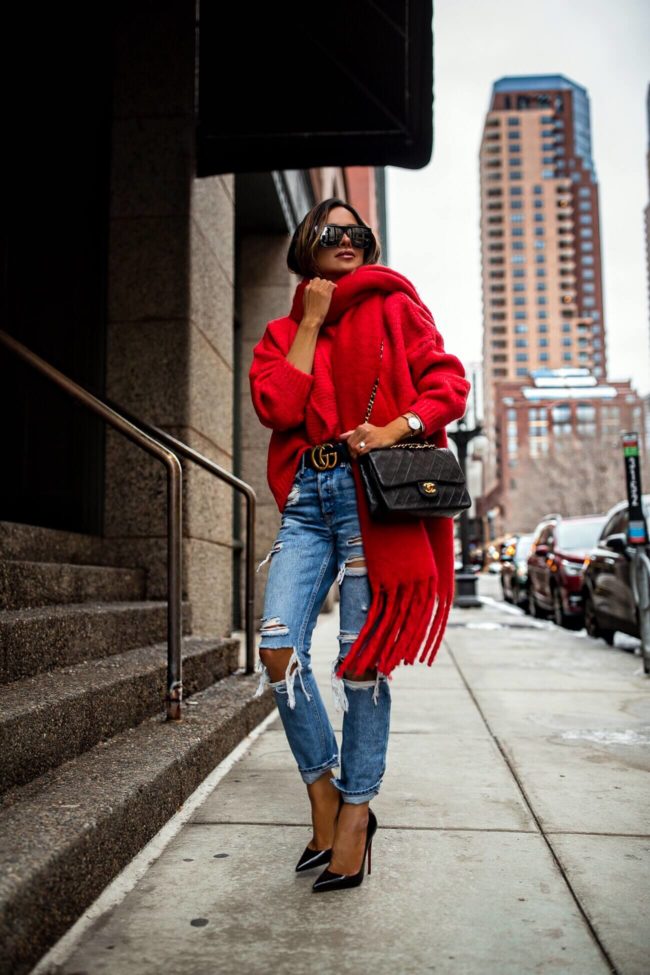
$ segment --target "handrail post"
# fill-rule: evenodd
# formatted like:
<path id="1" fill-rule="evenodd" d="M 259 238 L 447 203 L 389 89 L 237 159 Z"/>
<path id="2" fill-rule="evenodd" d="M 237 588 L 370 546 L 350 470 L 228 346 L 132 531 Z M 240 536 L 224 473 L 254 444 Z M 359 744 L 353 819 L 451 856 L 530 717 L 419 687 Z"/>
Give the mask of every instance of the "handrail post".
<path id="1" fill-rule="evenodd" d="M 167 660 L 167 679 L 166 720 L 180 721 L 182 717 L 181 709 L 182 703 L 182 468 L 179 460 L 175 457 L 177 464 L 168 467 L 167 494 L 167 523 L 168 527 L 167 554 L 168 569 Z"/>

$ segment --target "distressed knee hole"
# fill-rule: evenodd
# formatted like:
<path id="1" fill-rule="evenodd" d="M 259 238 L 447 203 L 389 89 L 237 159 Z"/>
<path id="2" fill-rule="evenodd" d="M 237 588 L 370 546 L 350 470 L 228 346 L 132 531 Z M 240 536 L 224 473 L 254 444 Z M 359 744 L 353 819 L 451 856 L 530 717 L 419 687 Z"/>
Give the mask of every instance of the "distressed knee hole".
<path id="1" fill-rule="evenodd" d="M 361 675 L 351 675 L 342 679 L 347 682 L 351 682 L 355 683 L 360 682 L 367 682 L 369 686 L 373 686 L 377 676 L 377 668 L 365 670 Z"/>
<path id="2" fill-rule="evenodd" d="M 286 648 L 259 648 L 259 657 L 267 669 L 270 681 L 274 683 L 286 681 L 286 673 L 289 662 L 293 654 L 293 647 Z M 295 660 L 290 672 L 294 672 L 298 665 Z"/>

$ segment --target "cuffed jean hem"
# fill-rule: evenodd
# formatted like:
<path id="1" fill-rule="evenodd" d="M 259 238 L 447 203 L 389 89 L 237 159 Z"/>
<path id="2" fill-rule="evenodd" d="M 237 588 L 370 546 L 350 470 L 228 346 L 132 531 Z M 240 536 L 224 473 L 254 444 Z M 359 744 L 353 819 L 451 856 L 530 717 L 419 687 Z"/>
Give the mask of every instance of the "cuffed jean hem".
<path id="1" fill-rule="evenodd" d="M 369 801 L 379 794 L 379 788 L 377 787 L 362 794 L 354 793 L 348 793 L 341 789 L 334 778 L 331 784 L 341 792 L 343 801 L 352 804 L 361 804 Z"/>
<path id="2" fill-rule="evenodd" d="M 323 774 L 331 768 L 338 767 L 340 764 L 339 756 L 337 755 L 324 764 L 315 769 L 303 770 L 299 769 L 299 772 L 303 780 L 306 784 L 311 784 L 318 780 Z"/>

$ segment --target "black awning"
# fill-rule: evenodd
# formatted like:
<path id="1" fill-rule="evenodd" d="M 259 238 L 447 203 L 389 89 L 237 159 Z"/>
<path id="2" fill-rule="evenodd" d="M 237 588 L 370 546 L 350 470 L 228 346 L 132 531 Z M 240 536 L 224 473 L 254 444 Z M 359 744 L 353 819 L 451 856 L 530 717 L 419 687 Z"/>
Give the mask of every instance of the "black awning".
<path id="1" fill-rule="evenodd" d="M 221 173 L 298 169 L 323 166 L 390 165 L 418 169 L 430 162 L 433 145 L 433 0 L 330 0 L 324 3 L 295 2 L 255 5 L 234 0 L 227 4 L 204 0 L 200 3 L 197 168 L 199 177 Z"/>

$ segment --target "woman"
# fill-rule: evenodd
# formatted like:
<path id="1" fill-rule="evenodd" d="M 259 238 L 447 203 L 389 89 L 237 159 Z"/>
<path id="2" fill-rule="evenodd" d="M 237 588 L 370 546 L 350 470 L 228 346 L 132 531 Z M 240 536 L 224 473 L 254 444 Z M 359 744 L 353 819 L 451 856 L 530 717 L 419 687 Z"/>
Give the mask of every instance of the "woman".
<path id="1" fill-rule="evenodd" d="M 269 322 L 255 349 L 249 375 L 253 405 L 262 424 L 272 430 L 267 465 L 268 482 L 283 518 L 272 549 L 257 569 L 269 562 L 259 649 L 261 678 L 255 696 L 271 685 L 290 746 L 310 798 L 314 834 L 295 868 L 300 871 L 329 863 L 312 887 L 318 892 L 361 884 L 377 821 L 368 803 L 378 793 L 385 770 L 391 707 L 389 675 L 398 663 L 413 663 L 418 653 L 431 664 L 442 638 L 453 594 L 453 519 L 414 519 L 412 524 L 381 524 L 370 518 L 357 461 L 358 455 L 411 438 L 448 446 L 444 426 L 463 415 L 470 386 L 460 360 L 446 352 L 431 315 L 408 279 L 379 263 L 380 249 L 375 236 L 352 205 L 333 197 L 313 207 L 295 230 L 287 257 L 289 269 L 300 276 L 289 316 Z M 344 710 L 341 754 L 312 672 L 310 656 L 311 635 L 323 603 L 335 578 L 340 583 L 340 651 L 332 665 L 332 687 L 336 709 Z M 372 423 L 364 420 L 376 376 L 380 377 L 372 407 Z M 340 765 L 340 778 L 331 770 Z"/>

